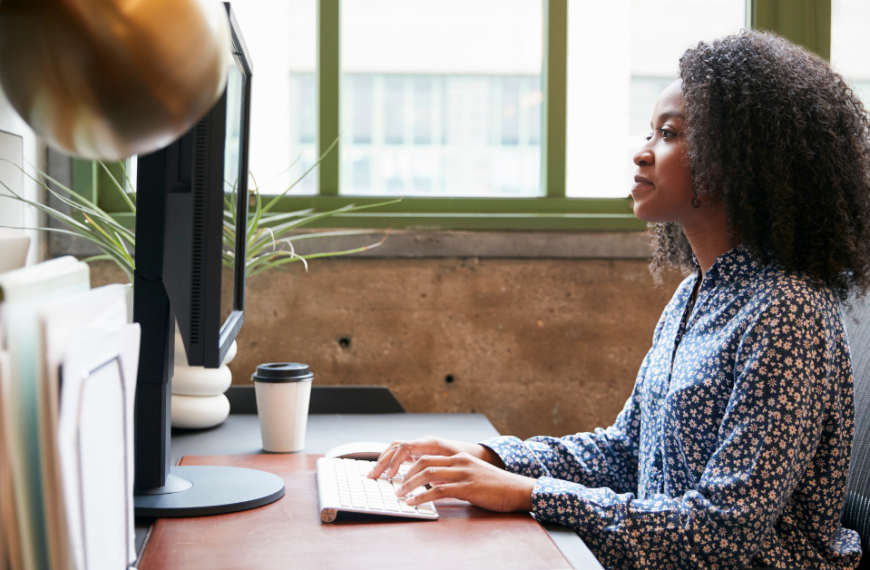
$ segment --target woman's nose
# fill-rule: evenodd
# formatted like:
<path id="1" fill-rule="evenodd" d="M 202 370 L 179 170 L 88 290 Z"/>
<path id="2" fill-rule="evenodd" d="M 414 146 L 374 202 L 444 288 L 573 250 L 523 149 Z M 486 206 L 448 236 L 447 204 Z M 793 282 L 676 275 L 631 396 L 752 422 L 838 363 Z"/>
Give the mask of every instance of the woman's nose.
<path id="1" fill-rule="evenodd" d="M 634 164 L 638 166 L 645 165 L 650 165 L 655 163 L 654 153 L 650 149 L 646 148 L 641 148 L 638 152 L 634 154 L 633 159 Z"/>

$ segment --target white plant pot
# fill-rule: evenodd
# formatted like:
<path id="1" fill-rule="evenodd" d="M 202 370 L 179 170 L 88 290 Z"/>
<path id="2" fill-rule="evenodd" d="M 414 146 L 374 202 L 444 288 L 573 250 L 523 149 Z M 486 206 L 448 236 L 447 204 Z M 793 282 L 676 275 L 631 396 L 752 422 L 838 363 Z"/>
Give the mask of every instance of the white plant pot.
<path id="1" fill-rule="evenodd" d="M 228 399 L 222 394 L 207 397 L 197 396 L 184 396 L 172 394 L 171 423 L 173 428 L 202 429 L 217 425 L 225 421 L 229 414 L 230 406 Z"/>
<path id="2" fill-rule="evenodd" d="M 176 331 L 174 375 L 172 381 L 171 424 L 174 428 L 201 429 L 215 426 L 225 421 L 229 414 L 230 408 L 229 402 L 223 394 L 231 386 L 232 376 L 227 364 L 237 355 L 237 345 L 234 341 L 220 368 L 212 369 L 198 366 L 192 367 L 188 364 L 181 334 Z"/>
<path id="3" fill-rule="evenodd" d="M 201 367 L 180 366 L 176 364 L 172 381 L 172 394 L 187 396 L 214 396 L 222 394 L 230 387 L 232 380 L 231 372 L 225 364 L 216 369 L 209 369 Z"/>

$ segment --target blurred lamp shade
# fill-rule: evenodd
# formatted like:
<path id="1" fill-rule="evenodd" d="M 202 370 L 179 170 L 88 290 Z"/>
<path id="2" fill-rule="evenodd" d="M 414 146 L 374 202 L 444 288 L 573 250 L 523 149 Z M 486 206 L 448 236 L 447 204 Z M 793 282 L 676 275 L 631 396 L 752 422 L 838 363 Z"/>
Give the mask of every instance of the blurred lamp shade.
<path id="1" fill-rule="evenodd" d="M 0 5 L 0 86 L 14 109 L 34 131 L 62 152 L 87 159 L 115 160 L 135 154 L 143 154 L 162 148 L 184 133 L 211 108 L 224 89 L 230 54 L 230 32 L 225 7 L 216 0 L 1 0 Z"/>

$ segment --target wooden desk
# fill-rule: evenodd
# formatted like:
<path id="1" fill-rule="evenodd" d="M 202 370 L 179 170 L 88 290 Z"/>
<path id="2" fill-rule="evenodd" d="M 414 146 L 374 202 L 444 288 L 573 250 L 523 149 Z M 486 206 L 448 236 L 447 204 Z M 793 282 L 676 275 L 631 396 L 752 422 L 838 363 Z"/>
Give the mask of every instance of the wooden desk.
<path id="1" fill-rule="evenodd" d="M 389 441 L 393 439 L 412 439 L 425 435 L 433 435 L 469 441 L 477 441 L 498 435 L 497 431 L 482 414 L 399 414 L 367 415 L 310 415 L 304 454 L 320 454 L 337 445 L 351 441 Z M 201 431 L 173 431 L 172 456 L 174 462 L 186 455 L 262 454 L 257 415 L 230 415 L 225 423 L 213 429 Z M 547 532 L 574 569 L 602 570 L 600 565 L 576 533 L 562 527 L 545 525 Z M 146 521 L 137 521 L 137 542 L 142 543 L 149 528 Z M 267 457 L 282 457 L 277 455 L 267 455 Z"/>

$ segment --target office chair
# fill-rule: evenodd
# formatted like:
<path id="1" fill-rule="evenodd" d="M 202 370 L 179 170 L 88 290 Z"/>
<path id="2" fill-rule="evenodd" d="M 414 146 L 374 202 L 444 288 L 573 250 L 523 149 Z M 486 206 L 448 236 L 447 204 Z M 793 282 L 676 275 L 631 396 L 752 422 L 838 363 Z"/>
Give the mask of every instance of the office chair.
<path id="1" fill-rule="evenodd" d="M 870 313 L 870 302 L 853 300 L 852 310 L 844 313 L 844 321 L 851 352 L 854 382 L 854 396 L 855 422 L 853 442 L 845 505 L 842 521 L 842 525 L 859 533 L 864 554 L 858 570 L 870 570 Z"/>

